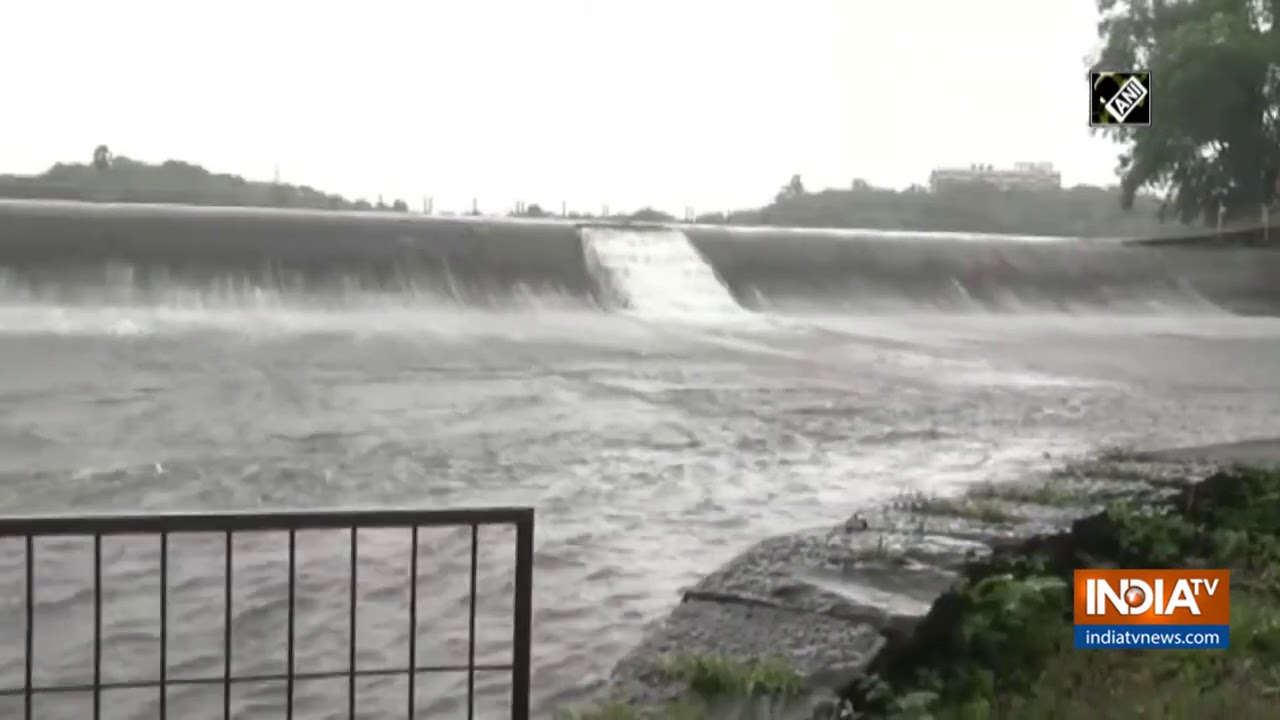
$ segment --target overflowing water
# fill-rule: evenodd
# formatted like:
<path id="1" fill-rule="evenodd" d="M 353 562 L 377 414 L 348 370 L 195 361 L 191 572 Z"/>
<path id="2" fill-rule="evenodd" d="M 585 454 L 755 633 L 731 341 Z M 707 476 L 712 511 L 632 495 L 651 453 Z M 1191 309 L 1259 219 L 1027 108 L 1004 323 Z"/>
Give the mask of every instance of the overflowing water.
<path id="1" fill-rule="evenodd" d="M 711 321 L 741 318 L 747 314 L 732 294 L 684 233 L 674 230 L 641 231 L 628 229 L 586 227 L 581 231 L 588 268 L 611 293 L 607 293 L 621 308 L 648 319 L 683 321 Z"/>
<path id="2" fill-rule="evenodd" d="M 0 507 L 4 512 L 357 506 L 438 507 L 530 504 L 537 508 L 533 698 L 539 713 L 591 690 L 687 584 L 765 535 L 840 521 L 852 512 L 910 490 L 951 491 L 977 481 L 1018 477 L 1100 444 L 1209 442 L 1280 433 L 1280 320 L 1242 315 L 1209 298 L 1238 261 L 1205 256 L 1203 275 L 1159 281 L 1149 267 L 1128 287 L 1114 264 L 1077 303 L 1030 303 L 1041 266 L 963 265 L 912 305 L 906 281 L 885 291 L 894 302 L 857 304 L 880 287 L 852 270 L 840 294 L 827 267 L 813 278 L 829 295 L 791 293 L 749 263 L 728 265 L 726 246 L 700 247 L 669 231 L 647 251 L 609 253 L 603 234 L 585 234 L 612 285 L 584 293 L 530 283 L 494 302 L 468 302 L 466 264 L 452 255 L 447 270 L 419 275 L 413 288 L 357 277 L 346 285 L 274 285 L 247 272 L 234 282 L 145 267 L 127 277 L 91 270 L 11 263 L 0 285 Z M 74 539 L 38 542 L 37 683 L 85 681 L 91 671 L 91 544 Z M 104 666 L 109 680 L 155 677 L 157 658 L 155 543 L 125 537 L 105 541 Z M 221 674 L 221 538 L 173 539 L 170 675 Z M 250 535 L 237 541 L 233 654 L 236 673 L 283 670 L 283 538 Z M 342 669 L 346 663 L 347 537 L 317 530 L 300 541 L 298 671 Z M 407 663 L 408 533 L 368 531 L 360 536 L 359 662 L 363 668 Z M 423 532 L 419 651 L 421 664 L 465 661 L 468 532 Z M 500 663 L 509 656 L 511 537 L 496 531 L 481 536 L 479 660 Z M 0 686 L 22 685 L 22 550 L 0 546 Z M 433 717 L 459 717 L 465 677 L 423 678 L 418 706 Z M 298 687 L 300 717 L 337 717 L 345 707 L 345 683 L 303 682 Z M 278 717 L 283 684 L 237 685 L 232 700 L 245 717 Z M 169 711 L 182 718 L 220 717 L 221 688 L 171 690 Z M 374 717 L 402 710 L 404 679 L 362 681 L 359 704 Z M 153 689 L 109 692 L 105 717 L 154 717 Z M 88 695 L 40 700 L 38 718 L 84 718 Z M 859 249 L 905 279 L 913 253 L 922 258 L 916 277 L 940 271 L 927 251 L 881 256 Z M 485 673 L 476 678 L 485 718 L 505 701 L 506 677 Z M 941 312 L 937 303 L 958 284 L 970 300 Z M 1046 262 L 1089 264 L 1058 248 Z M 0 697 L 0 717 L 17 716 L 18 702 Z M 1005 303 L 995 282 L 1000 272 L 1012 273 Z M 626 308 L 610 306 L 608 290 L 627 294 Z M 749 316 L 757 322 L 705 321 L 720 316 Z M 1069 287 L 1061 273 L 1044 294 Z M 974 256 L 995 251 L 969 242 Z"/>

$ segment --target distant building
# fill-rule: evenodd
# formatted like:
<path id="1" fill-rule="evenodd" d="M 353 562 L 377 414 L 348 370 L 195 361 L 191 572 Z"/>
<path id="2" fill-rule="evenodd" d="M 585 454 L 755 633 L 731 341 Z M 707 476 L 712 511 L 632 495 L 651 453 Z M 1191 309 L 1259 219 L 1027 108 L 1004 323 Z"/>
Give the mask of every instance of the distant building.
<path id="1" fill-rule="evenodd" d="M 947 169 L 937 169 L 930 174 L 930 188 L 934 192 L 950 187 L 980 184 L 992 185 L 1002 189 L 1057 189 L 1061 187 L 1061 175 L 1050 162 L 1019 162 L 1011 169 L 998 169 L 990 165 L 974 164 L 967 168 Z"/>

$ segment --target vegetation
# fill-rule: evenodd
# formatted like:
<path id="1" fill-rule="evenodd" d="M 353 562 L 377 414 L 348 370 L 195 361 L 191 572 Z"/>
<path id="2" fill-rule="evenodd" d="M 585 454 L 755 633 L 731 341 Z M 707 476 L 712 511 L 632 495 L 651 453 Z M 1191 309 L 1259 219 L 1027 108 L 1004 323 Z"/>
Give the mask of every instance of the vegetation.
<path id="1" fill-rule="evenodd" d="M 1015 522 L 1021 519 L 1019 515 L 1000 503 L 987 498 L 972 496 L 933 496 L 920 493 L 913 493 L 898 501 L 898 508 L 922 515 L 955 517 L 970 519 L 989 524 L 1003 524 Z"/>
<path id="2" fill-rule="evenodd" d="M 1007 189 L 981 184 L 930 191 L 918 186 L 902 190 L 879 188 L 858 180 L 848 189 L 829 189 L 810 193 L 794 185 L 800 178 L 794 178 L 770 205 L 759 209 L 700 215 L 699 222 L 806 227 L 856 227 L 860 228 L 1052 235 L 1091 237 L 1105 236 L 1146 237 L 1173 234 L 1176 226 L 1159 221 L 1160 201 L 1149 197 L 1139 197 L 1130 211 L 1119 206 L 1119 189 L 1084 185 L 1062 189 Z"/>
<path id="3" fill-rule="evenodd" d="M 172 159 L 158 165 L 141 162 L 122 156 L 115 156 L 106 145 L 98 145 L 87 164 L 56 164 L 43 174 L 31 177 L 0 175 L 0 198 L 57 199 L 108 202 L 131 202 L 237 206 L 279 207 L 340 210 L 391 210 L 405 212 L 409 208 L 403 200 L 396 200 L 388 205 L 379 200 L 375 205 L 363 200 L 353 201 L 306 186 L 296 186 L 282 183 L 249 181 L 237 175 L 213 173 L 200 166 Z"/>
<path id="4" fill-rule="evenodd" d="M 685 685 L 687 691 L 686 696 L 661 708 L 640 708 L 619 699 L 607 699 L 590 707 L 565 710 L 558 714 L 559 720 L 708 720 L 713 717 L 728 720 L 775 720 L 786 716 L 787 711 L 805 705 L 795 700 L 805 697 L 807 690 L 804 680 L 785 662 L 774 658 L 761 658 L 745 663 L 718 656 L 676 655 L 665 660 L 660 669 L 664 675 Z"/>
<path id="5" fill-rule="evenodd" d="M 859 717 L 976 720 L 988 718 L 1264 718 L 1280 714 L 1280 522 L 1280 470 L 1239 468 L 1219 473 L 1186 488 L 1166 504 L 1121 503 L 1075 524 L 1071 532 L 1031 540 L 966 566 L 963 581 L 937 601 L 912 634 L 891 640 L 872 662 L 869 675 L 846 689 L 844 696 Z M 1203 567 L 1232 569 L 1232 633 L 1230 650 L 1158 651 L 1078 651 L 1073 648 L 1071 583 L 1074 569 L 1100 567 L 1180 568 Z"/>
<path id="6" fill-rule="evenodd" d="M 902 191 L 874 187 L 864 181 L 854 181 L 850 189 L 809 192 L 798 174 L 779 190 L 774 202 L 763 208 L 697 216 L 698 222 L 749 225 L 766 225 L 1095 236 L 1150 237 L 1169 233 L 1172 228 L 1156 220 L 1161 203 L 1151 197 L 1138 197 L 1131 212 L 1121 208 L 1117 200 L 1119 189 L 1086 186 L 1057 190 L 1004 190 L 984 185 L 928 191 L 918 186 Z M 409 210 L 404 200 L 370 202 L 351 200 L 306 186 L 250 181 L 235 175 L 213 173 L 197 165 L 175 160 L 153 165 L 113 154 L 106 145 L 99 145 L 88 163 L 57 164 L 41 175 L 26 177 L 0 175 L 0 197 L 298 208 L 342 210 Z M 587 213 L 568 213 L 570 219 L 651 222 L 675 222 L 678 218 L 647 206 L 631 213 L 598 216 Z M 517 203 L 511 216 L 538 218 L 556 215 L 538 204 Z"/>
<path id="7" fill-rule="evenodd" d="M 1143 68 L 1152 71 L 1158 116 L 1148 128 L 1106 130 L 1128 145 L 1120 160 L 1123 173 L 1122 200 L 1131 205 L 1142 188 L 1163 191 L 1167 209 L 1184 222 L 1217 222 L 1220 210 L 1224 219 L 1258 220 L 1260 205 L 1273 202 L 1280 172 L 1280 0 L 1096 0 L 1101 16 L 1099 34 L 1103 45 L 1095 64 L 1101 69 Z"/>

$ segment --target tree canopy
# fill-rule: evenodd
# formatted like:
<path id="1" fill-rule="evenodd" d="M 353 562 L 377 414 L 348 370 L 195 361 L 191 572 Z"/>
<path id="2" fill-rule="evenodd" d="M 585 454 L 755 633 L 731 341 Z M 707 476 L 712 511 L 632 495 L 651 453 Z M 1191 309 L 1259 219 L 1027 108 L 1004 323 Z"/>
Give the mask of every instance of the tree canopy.
<path id="1" fill-rule="evenodd" d="M 875 187 L 864 180 L 853 180 L 849 189 L 784 192 L 764 208 L 700 215 L 699 222 L 804 227 L 854 228 L 1095 237 L 1154 237 L 1175 234 L 1177 228 L 1158 219 L 1160 200 L 1142 193 L 1135 195 L 1132 209 L 1123 209 L 1118 201 L 1119 188 L 1083 185 L 1067 188 L 1002 188 L 982 183 L 930 191 L 916 185 L 902 190 Z"/>
<path id="2" fill-rule="evenodd" d="M 1104 129 L 1127 146 L 1120 158 L 1122 201 L 1127 208 L 1141 189 L 1152 189 L 1164 195 L 1164 209 L 1184 222 L 1217 222 L 1220 210 L 1227 220 L 1256 218 L 1261 205 L 1273 202 L 1280 172 L 1280 0 L 1096 0 L 1102 18 L 1097 29 L 1103 44 L 1094 66 L 1101 70 L 1143 69 L 1151 71 L 1153 112 L 1151 127 Z"/>

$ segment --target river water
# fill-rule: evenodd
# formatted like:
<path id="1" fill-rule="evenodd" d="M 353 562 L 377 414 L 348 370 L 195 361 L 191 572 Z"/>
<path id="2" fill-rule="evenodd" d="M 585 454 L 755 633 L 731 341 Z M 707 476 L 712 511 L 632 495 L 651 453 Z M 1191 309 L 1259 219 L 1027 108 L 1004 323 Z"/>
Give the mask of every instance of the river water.
<path id="1" fill-rule="evenodd" d="M 1280 434 L 1280 323 L 1191 305 L 1150 312 L 860 312 L 817 308 L 756 308 L 748 322 L 648 318 L 533 296 L 499 310 L 410 297 L 319 304 L 207 295 L 148 302 L 60 303 L 11 294 L 0 309 L 0 510 L 6 513 L 285 507 L 533 505 L 537 511 L 533 704 L 541 714 L 598 686 L 618 658 L 675 602 L 679 590 L 764 536 L 833 522 L 906 490 L 955 491 L 972 482 L 1016 478 L 1103 444 L 1162 445 Z M 37 542 L 37 684 L 81 682 L 91 674 L 91 544 L 69 538 Z M 154 539 L 110 538 L 104 541 L 104 679 L 154 678 L 158 660 Z M 172 539 L 170 675 L 221 674 L 221 539 L 196 536 Z M 283 666 L 283 538 L 249 536 L 236 541 L 234 672 L 279 672 Z M 316 531 L 300 539 L 298 671 L 342 669 L 346 666 L 346 534 Z M 404 665 L 409 537 L 404 531 L 368 531 L 360 536 L 360 666 Z M 423 530 L 419 664 L 465 661 L 468 532 Z M 504 662 L 510 654 L 511 533 L 481 532 L 479 661 Z M 22 686 L 22 548 L 13 542 L 0 548 L 0 686 Z M 465 676 L 422 680 L 418 705 L 432 717 L 464 717 Z M 299 683 L 298 717 L 344 717 L 346 681 Z M 404 713 L 404 679 L 361 681 L 359 703 L 367 718 Z M 241 717 L 281 717 L 283 684 L 237 685 L 232 700 Z M 171 717 L 220 717 L 221 688 L 171 689 Z M 155 690 L 119 690 L 105 695 L 104 717 L 156 717 Z M 494 672 L 477 677 L 482 718 L 501 717 L 508 679 Z M 37 718 L 87 717 L 88 694 L 38 700 Z M 0 717 L 20 717 L 20 699 L 0 698 Z"/>

